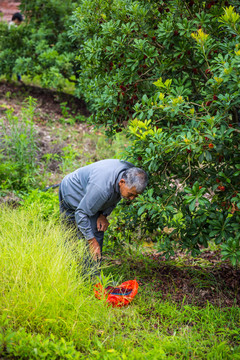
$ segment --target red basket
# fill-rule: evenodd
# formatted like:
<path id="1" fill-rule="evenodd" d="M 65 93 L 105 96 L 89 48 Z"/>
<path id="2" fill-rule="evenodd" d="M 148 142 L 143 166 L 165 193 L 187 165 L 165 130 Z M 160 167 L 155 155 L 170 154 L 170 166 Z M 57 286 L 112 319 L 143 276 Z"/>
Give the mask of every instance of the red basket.
<path id="1" fill-rule="evenodd" d="M 137 293 L 138 291 L 138 286 L 139 286 L 136 280 L 129 280 L 116 287 L 109 286 L 103 290 L 103 286 L 99 283 L 94 286 L 94 293 L 96 298 L 101 299 L 106 299 L 106 302 L 114 307 L 120 307 L 128 305 L 133 299 Z"/>

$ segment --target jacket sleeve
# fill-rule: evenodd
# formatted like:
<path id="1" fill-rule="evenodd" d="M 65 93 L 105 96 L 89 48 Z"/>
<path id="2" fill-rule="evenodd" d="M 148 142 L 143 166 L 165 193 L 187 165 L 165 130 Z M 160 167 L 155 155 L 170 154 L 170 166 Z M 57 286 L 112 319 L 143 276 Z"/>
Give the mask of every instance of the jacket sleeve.
<path id="1" fill-rule="evenodd" d="M 94 236 L 89 217 L 93 216 L 101 209 L 108 199 L 107 194 L 99 187 L 96 184 L 90 183 L 87 187 L 85 196 L 83 197 L 75 211 L 75 219 L 78 227 L 81 232 L 86 239 L 87 240 L 92 239 Z"/>

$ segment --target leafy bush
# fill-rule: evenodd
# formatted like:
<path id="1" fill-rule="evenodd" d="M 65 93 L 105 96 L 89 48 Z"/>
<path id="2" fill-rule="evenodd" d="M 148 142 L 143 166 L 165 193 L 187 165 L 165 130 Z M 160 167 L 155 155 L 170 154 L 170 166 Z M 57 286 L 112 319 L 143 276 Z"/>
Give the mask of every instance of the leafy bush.
<path id="1" fill-rule="evenodd" d="M 200 89 L 207 81 L 211 71 L 209 67 L 209 58 L 214 59 L 223 46 L 222 39 L 226 38 L 226 34 L 218 31 L 218 16 L 223 13 L 222 5 L 238 3 L 222 1 L 208 3 L 200 1 L 165 1 L 160 3 L 156 1 L 148 1 L 116 0 L 110 2 L 106 0 L 100 2 L 94 1 L 90 2 L 83 0 L 74 13 L 72 29 L 68 34 L 74 42 L 79 43 L 79 51 L 77 59 L 81 65 L 76 92 L 86 99 L 93 113 L 92 117 L 93 121 L 107 126 L 107 133 L 121 132 L 121 126 L 126 125 L 126 121 L 132 118 L 134 112 L 133 107 L 144 95 L 151 96 L 154 92 L 153 82 L 162 77 L 164 81 L 168 78 L 175 80 L 177 86 L 176 95 L 187 96 L 193 101 L 197 99 L 203 99 Z M 205 54 L 196 50 L 195 41 L 191 35 L 200 28 L 212 36 Z M 234 30 L 230 29 L 228 37 L 228 46 L 236 42 Z M 220 44 L 218 50 L 214 40 Z"/>
<path id="2" fill-rule="evenodd" d="M 9 30 L 5 23 L 0 23 L 0 73 L 5 75 L 9 78 L 14 74 L 28 75 L 31 79 L 38 75 L 43 86 L 53 87 L 58 88 L 64 85 L 65 79 L 69 79 L 75 74 L 78 69 L 75 64 L 75 56 L 74 51 L 75 45 L 71 42 L 67 36 L 67 30 L 69 27 L 69 17 L 75 7 L 75 3 L 71 1 L 54 1 L 48 0 L 43 2 L 39 1 L 28 1 L 22 0 L 20 8 L 25 17 L 25 21 L 16 28 L 12 26 Z"/>
<path id="3" fill-rule="evenodd" d="M 154 83 L 159 90 L 151 97 L 143 96 L 141 101 L 135 107 L 135 118 L 129 127 L 129 136 L 134 140 L 128 151 L 128 157 L 137 165 L 146 168 L 151 176 L 151 189 L 137 200 L 138 209 L 130 208 L 128 217 L 137 212 L 146 231 L 157 230 L 157 238 L 161 239 L 160 249 L 172 254 L 176 246 L 190 250 L 194 256 L 199 252 L 199 246 L 207 247 L 210 240 L 222 245 L 223 255 L 236 265 L 240 258 L 239 234 L 240 208 L 239 182 L 240 168 L 239 125 L 238 110 L 240 105 L 239 78 L 240 51 L 238 42 L 240 34 L 240 16 L 229 6 L 218 19 L 218 25 L 222 39 L 217 39 L 200 29 L 189 34 L 188 42 L 193 41 L 192 46 L 195 56 L 199 61 L 199 72 L 205 73 L 207 78 L 192 80 L 187 72 L 180 73 L 178 78 L 163 80 L 161 77 Z"/>

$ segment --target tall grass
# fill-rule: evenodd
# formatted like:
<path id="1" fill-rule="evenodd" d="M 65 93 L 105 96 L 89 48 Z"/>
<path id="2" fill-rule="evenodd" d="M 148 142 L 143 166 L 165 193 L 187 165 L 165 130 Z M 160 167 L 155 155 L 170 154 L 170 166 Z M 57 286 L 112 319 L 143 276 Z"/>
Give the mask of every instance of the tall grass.
<path id="1" fill-rule="evenodd" d="M 84 348 L 88 343 L 97 323 L 102 323 L 107 315 L 107 309 L 97 300 L 93 296 L 92 283 L 83 279 L 79 274 L 78 261 L 82 258 L 84 247 L 72 244 L 67 240 L 72 237 L 71 233 L 63 230 L 60 225 L 49 219 L 47 223 L 39 215 L 39 208 L 33 208 L 13 210 L 2 207 L 0 215 L 0 289 L 1 293 L 0 314 L 6 314 L 15 328 L 23 327 L 32 332 L 36 332 L 48 335 L 52 333 L 76 341 L 79 347 Z"/>
<path id="2" fill-rule="evenodd" d="M 167 300 L 162 300 L 160 295 L 153 291 L 149 283 L 149 289 L 140 285 L 139 292 L 130 306 L 122 309 L 105 307 L 104 303 L 94 298 L 92 284 L 87 278 L 83 279 L 78 266 L 84 254 L 84 246 L 73 240 L 73 233 L 62 228 L 54 216 L 48 216 L 46 221 L 41 211 L 41 206 L 38 201 L 35 206 L 21 207 L 17 209 L 0 208 L 0 328 L 4 329 L 4 322 L 7 317 L 9 327 L 17 332 L 12 335 L 5 329 L 5 344 L 8 340 L 8 354 L 22 354 L 27 349 L 30 355 L 37 347 L 41 353 L 39 358 L 52 360 L 54 352 L 59 348 L 72 355 L 55 357 L 61 359 L 75 359 L 73 347 L 81 352 L 80 358 L 105 360 L 120 359 L 136 360 L 189 359 L 204 359 L 213 360 L 240 359 L 240 326 L 240 311 L 238 307 L 224 308 L 215 307 L 209 304 L 202 308 L 184 303 L 177 304 L 171 301 L 171 297 Z M 120 274 L 123 280 L 129 280 L 132 275 L 122 263 Z M 52 348 L 45 354 L 43 343 Z M 116 279 L 117 269 L 112 269 L 111 275 Z M 1 354 L 1 331 L 0 334 L 0 356 Z M 25 341 L 20 341 L 23 335 Z"/>

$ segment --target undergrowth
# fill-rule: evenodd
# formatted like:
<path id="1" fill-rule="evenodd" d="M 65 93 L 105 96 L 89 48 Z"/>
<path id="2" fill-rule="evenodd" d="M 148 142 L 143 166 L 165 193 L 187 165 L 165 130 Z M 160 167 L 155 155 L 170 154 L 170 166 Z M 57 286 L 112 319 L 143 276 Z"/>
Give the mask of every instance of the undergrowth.
<path id="1" fill-rule="evenodd" d="M 1 301 L 0 305 L 1 339 L 1 357 L 16 356 L 20 359 L 34 358 L 52 359 L 124 359 L 240 359 L 239 307 L 226 308 L 216 307 L 208 303 L 203 307 L 188 304 L 183 301 L 179 303 L 173 302 L 170 295 L 168 299 L 163 300 L 160 293 L 154 292 L 150 282 L 149 287 L 140 287 L 139 292 L 131 305 L 122 309 L 106 307 L 102 302 L 94 298 L 92 286 L 96 280 L 83 277 L 80 270 L 83 256 L 83 248 L 80 242 L 75 242 L 73 233 L 70 233 L 60 225 L 56 215 L 44 216 L 45 207 L 42 214 L 40 203 L 36 203 L 36 207 L 31 206 L 14 209 L 2 207 L 0 214 L 0 281 Z M 118 281 L 126 280 L 130 274 L 123 265 L 102 269 L 106 279 L 111 277 Z M 148 267 L 150 277 L 152 268 Z"/>

